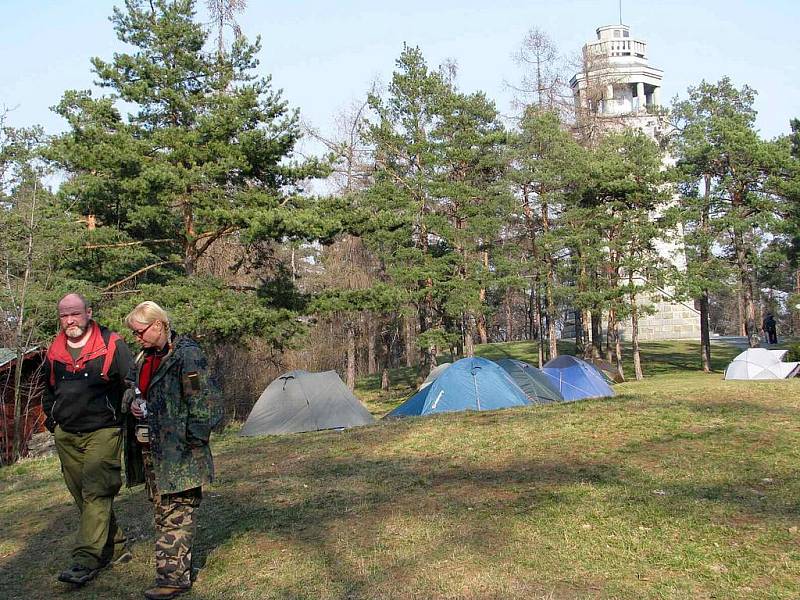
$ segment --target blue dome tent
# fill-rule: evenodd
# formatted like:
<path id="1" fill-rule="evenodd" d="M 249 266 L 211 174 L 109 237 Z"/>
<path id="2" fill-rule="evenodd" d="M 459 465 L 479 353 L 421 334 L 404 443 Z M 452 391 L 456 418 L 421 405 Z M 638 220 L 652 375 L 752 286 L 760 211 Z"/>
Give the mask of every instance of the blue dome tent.
<path id="1" fill-rule="evenodd" d="M 568 355 L 561 355 L 549 361 L 542 367 L 542 371 L 549 376 L 554 387 L 558 389 L 566 401 L 578 400 L 587 398 L 612 397 L 616 394 L 602 376 L 592 365 L 576 357 Z"/>
<path id="2" fill-rule="evenodd" d="M 386 417 L 398 417 L 424 415 L 433 413 L 472 410 L 492 410 L 530 404 L 526 395 L 500 366 L 489 360 L 481 358 L 465 358 L 454 363 L 429 385 L 421 389 L 417 393 L 391 412 Z"/>

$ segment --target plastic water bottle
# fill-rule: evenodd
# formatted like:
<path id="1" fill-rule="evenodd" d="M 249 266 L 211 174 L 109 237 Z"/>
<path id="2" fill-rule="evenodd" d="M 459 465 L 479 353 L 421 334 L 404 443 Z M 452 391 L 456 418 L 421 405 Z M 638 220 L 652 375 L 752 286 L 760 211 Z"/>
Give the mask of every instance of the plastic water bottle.
<path id="1" fill-rule="evenodd" d="M 147 419 L 147 406 L 146 402 L 143 397 L 141 390 L 137 386 L 135 389 L 135 401 L 140 408 L 142 412 L 142 419 Z"/>

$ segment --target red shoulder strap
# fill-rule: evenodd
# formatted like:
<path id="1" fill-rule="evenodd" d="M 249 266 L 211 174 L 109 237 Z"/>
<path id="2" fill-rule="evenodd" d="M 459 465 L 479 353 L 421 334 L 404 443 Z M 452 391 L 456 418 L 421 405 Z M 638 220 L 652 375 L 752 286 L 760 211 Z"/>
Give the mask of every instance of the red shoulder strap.
<path id="1" fill-rule="evenodd" d="M 108 381 L 108 373 L 112 364 L 116 350 L 116 346 L 120 337 L 116 332 L 111 332 L 107 343 L 107 347 L 101 371 L 101 376 L 103 380 Z"/>
<path id="2" fill-rule="evenodd" d="M 62 347 L 66 348 L 66 337 L 63 331 L 60 331 L 51 343 L 46 352 L 46 358 L 50 364 L 50 371 L 49 382 L 51 388 L 55 386 L 55 363 L 57 358 L 61 353 L 57 350 Z M 65 349 L 63 353 L 67 353 Z"/>

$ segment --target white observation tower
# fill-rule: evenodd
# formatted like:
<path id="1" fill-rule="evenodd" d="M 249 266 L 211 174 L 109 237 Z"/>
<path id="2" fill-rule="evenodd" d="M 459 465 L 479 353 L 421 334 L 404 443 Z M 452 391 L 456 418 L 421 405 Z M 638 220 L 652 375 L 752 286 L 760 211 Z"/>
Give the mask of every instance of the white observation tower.
<path id="1" fill-rule="evenodd" d="M 663 70 L 649 64 L 646 41 L 630 37 L 630 26 L 619 24 L 599 27 L 596 31 L 597 39 L 584 44 L 582 70 L 571 78 L 570 85 L 573 92 L 578 119 L 586 118 L 594 122 L 599 131 L 612 131 L 627 127 L 638 129 L 657 141 L 660 133 L 667 128 L 666 121 L 659 112 Z M 642 299 L 654 309 L 654 314 L 642 316 L 639 321 L 640 340 L 696 338 L 700 336 L 699 314 L 691 303 L 680 302 L 674 298 L 670 289 L 661 289 Z M 679 226 L 671 240 L 654 240 L 658 252 L 680 270 L 686 269 L 686 261 L 682 246 L 682 232 Z M 630 323 L 621 323 L 621 335 L 626 338 Z M 667 155 L 664 160 L 665 167 L 674 163 L 674 159 Z"/>
<path id="2" fill-rule="evenodd" d="M 663 71 L 649 64 L 646 41 L 630 37 L 630 28 L 626 24 L 600 26 L 596 31 L 597 39 L 584 45 L 583 52 L 583 71 L 572 77 L 570 84 L 575 98 L 576 106 L 600 116 L 614 117 L 619 116 L 633 116 L 646 114 L 648 109 L 660 105 L 660 91 Z"/>

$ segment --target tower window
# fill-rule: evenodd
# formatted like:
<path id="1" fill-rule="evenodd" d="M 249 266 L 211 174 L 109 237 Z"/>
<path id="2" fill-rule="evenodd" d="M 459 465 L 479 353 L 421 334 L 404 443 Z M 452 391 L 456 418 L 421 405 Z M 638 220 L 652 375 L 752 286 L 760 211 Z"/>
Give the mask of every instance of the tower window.
<path id="1" fill-rule="evenodd" d="M 614 30 L 613 36 L 616 38 L 620 37 L 620 30 Z"/>

